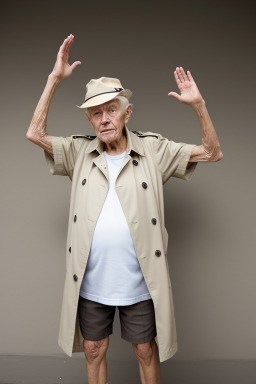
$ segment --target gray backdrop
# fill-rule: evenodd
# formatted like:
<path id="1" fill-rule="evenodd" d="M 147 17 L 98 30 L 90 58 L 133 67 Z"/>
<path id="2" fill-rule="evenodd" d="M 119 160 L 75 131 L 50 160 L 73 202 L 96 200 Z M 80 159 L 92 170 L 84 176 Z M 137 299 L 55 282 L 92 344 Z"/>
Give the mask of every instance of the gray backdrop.
<path id="1" fill-rule="evenodd" d="M 219 163 L 199 163 L 190 182 L 172 178 L 165 184 L 165 200 L 166 224 L 169 234 L 169 246 L 168 257 L 173 291 L 178 337 L 178 352 L 173 359 L 256 359 L 255 317 L 256 313 L 255 244 L 255 154 L 255 81 L 254 12 L 250 2 L 222 1 L 124 1 L 39 1 L 6 2 L 1 13 L 1 198 L 1 242 L 0 299 L 1 307 L 0 354 L 22 354 L 26 355 L 63 354 L 57 343 L 65 270 L 65 252 L 71 184 L 69 178 L 52 176 L 46 166 L 43 150 L 25 138 L 35 108 L 54 64 L 59 46 L 67 35 L 74 34 L 75 41 L 71 51 L 71 61 L 82 60 L 82 66 L 78 67 L 70 78 L 62 82 L 56 91 L 49 113 L 47 131 L 50 135 L 94 134 L 81 109 L 76 108 L 84 99 L 86 83 L 92 78 L 106 76 L 119 78 L 124 86 L 132 90 L 133 114 L 128 124 L 129 129 L 158 132 L 175 141 L 201 145 L 201 128 L 193 109 L 166 95 L 172 90 L 177 91 L 173 73 L 177 65 L 191 71 L 204 98 L 218 136 L 224 156 Z M 116 359 L 135 358 L 130 344 L 121 339 L 118 313 L 117 309 L 108 355 Z"/>

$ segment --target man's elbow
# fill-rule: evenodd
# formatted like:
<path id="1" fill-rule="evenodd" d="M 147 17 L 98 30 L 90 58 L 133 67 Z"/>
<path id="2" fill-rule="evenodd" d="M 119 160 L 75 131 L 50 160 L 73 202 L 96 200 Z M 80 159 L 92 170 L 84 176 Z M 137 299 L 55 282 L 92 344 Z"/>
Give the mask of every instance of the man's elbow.
<path id="1" fill-rule="evenodd" d="M 32 135 L 30 131 L 30 130 L 29 128 L 26 134 L 26 138 L 31 141 L 32 141 Z"/>
<path id="2" fill-rule="evenodd" d="M 220 149 L 218 160 L 217 161 L 221 160 L 223 158 L 223 154 L 221 150 Z"/>
<path id="3" fill-rule="evenodd" d="M 219 161 L 223 158 L 223 154 L 221 150 L 219 150 L 219 152 L 215 155 L 212 157 L 210 161 L 215 162 Z"/>
<path id="4" fill-rule="evenodd" d="M 37 143 L 37 138 L 34 134 L 33 136 L 32 134 L 27 132 L 26 134 L 26 138 L 30 141 L 34 143 Z"/>

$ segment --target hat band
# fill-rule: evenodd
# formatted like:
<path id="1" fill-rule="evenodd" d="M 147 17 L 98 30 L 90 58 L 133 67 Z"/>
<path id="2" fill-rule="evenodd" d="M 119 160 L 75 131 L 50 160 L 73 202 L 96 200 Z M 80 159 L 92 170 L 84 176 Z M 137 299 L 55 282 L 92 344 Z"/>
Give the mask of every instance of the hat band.
<path id="1" fill-rule="evenodd" d="M 85 99 L 84 103 L 91 99 L 92 98 L 93 98 L 100 95 L 104 94 L 113 93 L 119 92 L 125 89 L 121 88 L 115 88 L 115 91 L 113 91 L 103 92 L 90 97 L 86 99 Z"/>

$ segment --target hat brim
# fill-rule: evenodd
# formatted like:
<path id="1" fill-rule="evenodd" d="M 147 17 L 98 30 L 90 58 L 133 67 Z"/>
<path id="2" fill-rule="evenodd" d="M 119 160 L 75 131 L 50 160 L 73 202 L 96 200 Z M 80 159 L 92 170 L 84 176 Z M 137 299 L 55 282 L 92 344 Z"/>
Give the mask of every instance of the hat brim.
<path id="1" fill-rule="evenodd" d="M 109 101 L 117 96 L 124 96 L 129 99 L 132 95 L 132 93 L 129 89 L 125 89 L 119 92 L 108 93 L 100 95 L 93 97 L 84 103 L 80 106 L 77 105 L 78 108 L 86 108 L 95 106 L 100 105 L 108 101 Z"/>

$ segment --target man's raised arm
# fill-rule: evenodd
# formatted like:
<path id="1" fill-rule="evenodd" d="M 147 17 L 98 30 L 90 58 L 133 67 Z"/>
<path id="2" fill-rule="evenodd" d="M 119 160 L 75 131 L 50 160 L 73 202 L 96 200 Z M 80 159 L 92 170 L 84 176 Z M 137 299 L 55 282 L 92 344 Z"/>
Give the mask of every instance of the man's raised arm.
<path id="1" fill-rule="evenodd" d="M 167 95 L 174 97 L 183 103 L 190 105 L 193 109 L 197 116 L 202 129 L 202 144 L 193 148 L 191 154 L 188 164 L 188 168 L 191 162 L 215 162 L 221 160 L 223 156 L 217 136 L 217 135 L 207 110 L 205 102 L 194 80 L 190 71 L 185 72 L 182 67 L 177 67 L 174 73 L 176 83 L 181 93 L 180 95 L 175 92 L 171 92 Z"/>
<path id="2" fill-rule="evenodd" d="M 49 76 L 44 90 L 36 108 L 31 122 L 28 130 L 26 136 L 29 140 L 38 145 L 45 150 L 54 158 L 52 146 L 52 138 L 48 135 L 46 131 L 47 123 L 47 117 L 51 101 L 54 93 L 61 80 L 70 76 L 71 76 L 72 72 L 82 62 L 78 61 L 74 62 L 71 66 L 68 64 L 69 54 L 72 45 L 74 40 L 74 35 L 69 35 L 64 41 L 59 50 L 54 68 Z"/>

